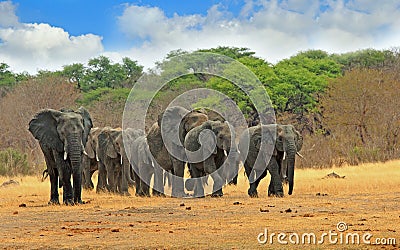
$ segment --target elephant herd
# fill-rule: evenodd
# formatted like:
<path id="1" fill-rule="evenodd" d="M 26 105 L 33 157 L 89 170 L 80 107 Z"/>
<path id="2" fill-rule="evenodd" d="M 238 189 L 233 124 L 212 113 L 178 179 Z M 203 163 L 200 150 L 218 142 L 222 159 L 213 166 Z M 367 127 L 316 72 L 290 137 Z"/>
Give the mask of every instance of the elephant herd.
<path id="1" fill-rule="evenodd" d="M 234 127 L 218 113 L 210 109 L 188 110 L 182 107 L 174 106 L 168 108 L 158 116 L 157 120 L 146 133 L 142 130 L 129 128 L 115 129 L 110 127 L 94 128 L 88 111 L 82 107 L 77 110 L 59 110 L 45 109 L 36 114 L 29 124 L 29 130 L 38 141 L 44 155 L 51 184 L 51 195 L 49 204 L 59 204 L 58 188 L 63 187 L 63 202 L 68 205 L 82 202 L 80 188 L 93 189 L 92 174 L 98 170 L 97 192 L 109 192 L 129 195 L 128 187 L 134 187 L 136 196 L 164 196 L 166 185 L 170 186 L 172 197 L 204 197 L 204 186 L 208 184 L 208 176 L 213 180 L 211 197 L 219 197 L 223 195 L 222 187 L 226 184 L 236 184 L 240 160 L 243 164 L 250 186 L 248 193 L 250 197 L 257 197 L 257 188 L 261 180 L 270 172 L 271 180 L 268 190 L 268 196 L 283 196 L 282 182 L 289 182 L 289 195 L 293 190 L 293 185 L 295 157 L 301 149 L 303 140 L 299 132 L 291 125 L 259 125 L 245 129 L 240 138 L 236 136 Z M 184 179 L 186 166 L 190 177 Z M 73 180 L 73 187 L 71 183 L 71 175 Z"/>

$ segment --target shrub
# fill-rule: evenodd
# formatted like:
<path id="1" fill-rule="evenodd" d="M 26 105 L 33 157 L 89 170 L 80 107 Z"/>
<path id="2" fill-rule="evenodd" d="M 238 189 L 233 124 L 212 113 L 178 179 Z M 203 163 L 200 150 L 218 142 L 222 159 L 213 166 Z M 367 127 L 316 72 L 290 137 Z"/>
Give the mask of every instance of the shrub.
<path id="1" fill-rule="evenodd" d="M 33 173 L 33 169 L 29 167 L 29 166 L 26 153 L 22 153 L 14 149 L 10 148 L 7 149 L 3 151 L 0 151 L 0 175 L 5 176 L 28 175 Z"/>

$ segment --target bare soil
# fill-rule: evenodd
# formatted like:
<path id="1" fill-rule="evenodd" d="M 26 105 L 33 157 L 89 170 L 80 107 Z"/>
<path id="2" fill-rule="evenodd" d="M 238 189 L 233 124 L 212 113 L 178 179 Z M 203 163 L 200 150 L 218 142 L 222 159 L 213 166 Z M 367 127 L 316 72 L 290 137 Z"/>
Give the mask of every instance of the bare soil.
<path id="1" fill-rule="evenodd" d="M 184 199 L 176 198 L 154 198 L 124 197 L 108 194 L 97 194 L 93 191 L 83 191 L 83 197 L 87 204 L 76 206 L 48 206 L 49 192 L 49 181 L 41 182 L 39 177 L 13 178 L 21 184 L 0 188 L 0 247 L 6 249 L 169 249 L 269 249 L 273 248 L 320 249 L 398 249 L 400 245 L 400 161 L 382 164 L 374 164 L 333 169 L 342 176 L 346 175 L 345 179 L 322 179 L 333 170 L 296 170 L 296 176 L 294 194 L 283 198 L 266 197 L 267 187 L 270 179 L 265 179 L 259 187 L 260 198 L 248 198 L 247 193 L 248 183 L 241 173 L 238 185 L 225 187 L 223 198 Z M 395 239 L 397 243 L 384 245 L 364 244 L 360 237 L 360 244 L 345 244 L 346 233 L 358 234 L 361 238 L 366 233 L 372 234 L 370 241 L 375 242 L 377 238 Z M 303 233 L 315 233 L 316 244 L 301 243 Z M 323 244 L 318 244 L 323 234 L 338 233 L 336 244 L 331 244 L 327 235 Z M 268 234 L 268 241 L 261 245 L 256 238 L 266 230 Z M 277 237 L 278 233 L 285 233 L 288 244 L 284 245 L 280 244 Z M 300 244 L 289 243 L 289 235 L 300 235 Z M 346 223 L 348 229 L 341 233 L 336 226 L 340 222 Z M 0 184 L 10 179 L 0 177 Z M 269 242 L 272 233 L 276 234 L 273 238 L 273 244 Z M 340 241 L 340 234 L 344 236 L 342 245 Z M 261 235 L 258 239 L 263 240 L 265 235 Z M 133 195 L 135 190 L 129 190 Z"/>

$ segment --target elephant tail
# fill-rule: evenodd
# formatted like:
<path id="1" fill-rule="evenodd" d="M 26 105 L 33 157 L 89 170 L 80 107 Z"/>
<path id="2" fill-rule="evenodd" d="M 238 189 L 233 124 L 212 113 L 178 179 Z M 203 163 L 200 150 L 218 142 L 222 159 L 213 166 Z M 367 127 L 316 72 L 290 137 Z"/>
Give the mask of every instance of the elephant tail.
<path id="1" fill-rule="evenodd" d="M 167 181 L 168 185 L 168 188 L 171 188 L 172 182 L 171 173 L 169 172 L 165 172 L 164 177 L 164 178 L 163 182 L 166 183 Z"/>
<path id="2" fill-rule="evenodd" d="M 43 181 L 49 176 L 48 169 L 45 169 L 42 174 L 41 182 L 45 182 Z"/>

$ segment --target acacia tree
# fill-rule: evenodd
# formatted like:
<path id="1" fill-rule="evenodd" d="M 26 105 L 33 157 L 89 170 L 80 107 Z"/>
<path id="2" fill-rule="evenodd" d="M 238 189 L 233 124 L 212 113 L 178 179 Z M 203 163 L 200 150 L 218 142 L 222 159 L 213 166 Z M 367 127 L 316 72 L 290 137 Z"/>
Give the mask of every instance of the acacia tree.
<path id="1" fill-rule="evenodd" d="M 332 81 L 321 103 L 323 114 L 325 127 L 329 129 L 333 138 L 335 138 L 341 156 L 346 158 L 351 163 L 358 163 L 362 161 L 368 161 L 387 160 L 397 156 L 399 151 L 400 143 L 399 139 L 400 127 L 400 112 L 398 108 L 400 104 L 397 91 L 400 87 L 400 82 L 396 80 L 393 74 L 377 70 L 367 69 L 356 69 L 347 73 L 342 77 Z"/>

